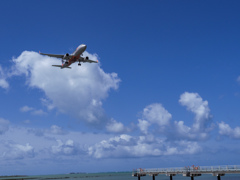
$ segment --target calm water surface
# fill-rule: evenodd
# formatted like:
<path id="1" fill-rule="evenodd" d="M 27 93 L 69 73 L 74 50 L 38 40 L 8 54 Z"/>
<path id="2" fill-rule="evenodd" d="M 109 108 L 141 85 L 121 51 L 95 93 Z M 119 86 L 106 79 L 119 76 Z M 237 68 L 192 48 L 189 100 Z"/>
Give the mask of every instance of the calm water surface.
<path id="1" fill-rule="evenodd" d="M 73 174 L 53 175 L 34 176 L 22 177 L 0 177 L 0 180 L 6 179 L 7 180 L 20 180 L 18 179 L 27 180 L 52 180 L 65 180 L 63 179 L 70 180 L 138 180 L 138 178 L 136 177 L 132 177 L 132 173 L 131 172 L 128 172 L 124 173 L 92 173 L 86 174 L 88 173 L 78 174 Z M 231 175 L 226 175 L 221 177 L 221 180 L 240 180 L 240 174 L 234 175 L 235 174 Z M 194 180 L 217 180 L 217 177 L 210 175 L 204 175 L 199 177 L 195 177 Z M 182 175 L 178 175 L 173 177 L 173 180 L 191 180 L 191 178 L 189 177 L 183 177 Z M 170 178 L 164 175 L 160 175 L 155 177 L 155 180 L 169 180 Z M 141 177 L 141 180 L 152 180 L 152 176 L 144 176 L 146 177 Z"/>

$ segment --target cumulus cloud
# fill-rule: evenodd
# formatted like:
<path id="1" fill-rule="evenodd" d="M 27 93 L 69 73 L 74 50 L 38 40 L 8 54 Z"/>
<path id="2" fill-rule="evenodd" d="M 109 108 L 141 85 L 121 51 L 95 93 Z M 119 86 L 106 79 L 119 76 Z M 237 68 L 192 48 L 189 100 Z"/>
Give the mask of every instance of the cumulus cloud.
<path id="1" fill-rule="evenodd" d="M 209 106 L 208 108 L 208 101 L 203 101 L 203 100 L 199 95 L 198 93 L 194 93 L 184 92 L 180 97 L 180 101 L 179 99 L 180 104 L 187 107 L 187 109 L 195 114 L 195 121 L 193 125 L 193 128 L 198 131 L 203 129 L 206 128 L 206 124 L 209 119 L 211 118 Z"/>
<path id="2" fill-rule="evenodd" d="M 9 88 L 9 84 L 6 79 L 6 74 L 5 76 L 6 72 L 5 73 L 1 66 L 0 65 L 0 87 L 2 87 L 4 89 L 8 89 Z"/>
<path id="3" fill-rule="evenodd" d="M 208 101 L 204 101 L 198 93 L 194 93 L 184 92 L 180 97 L 179 101 L 181 105 L 186 106 L 188 110 L 194 113 L 195 115 L 194 121 L 191 127 L 188 126 L 184 124 L 184 121 L 174 121 L 174 126 L 175 132 L 172 136 L 179 139 L 186 138 L 184 139 L 198 140 L 202 140 L 206 139 L 209 135 L 209 133 L 213 128 L 213 124 L 210 124 L 210 119 L 211 121 L 212 116 L 210 113 L 210 109 L 208 106 Z"/>
<path id="4" fill-rule="evenodd" d="M 76 155 L 78 153 L 78 149 L 76 145 L 75 145 L 73 140 L 70 139 L 68 140 L 64 143 L 64 142 L 61 141 L 63 140 L 57 140 L 57 145 L 52 146 L 52 148 L 51 149 L 53 154 L 66 155 Z"/>
<path id="5" fill-rule="evenodd" d="M 120 157 L 125 156 L 128 154 L 126 153 L 127 149 L 125 148 L 129 148 L 131 146 L 136 145 L 136 141 L 132 138 L 132 136 L 126 134 L 122 134 L 122 135 L 111 138 L 108 140 L 104 140 L 100 142 L 95 144 L 95 145 L 88 148 L 89 154 L 91 156 L 95 157 L 95 158 L 114 157 Z"/>
<path id="6" fill-rule="evenodd" d="M 8 151 L 5 151 L 3 154 L 3 158 L 10 159 L 16 159 L 33 158 L 35 156 L 34 149 L 28 142 L 26 145 L 18 144 L 14 144 L 10 143 L 6 146 L 8 146 Z"/>
<path id="7" fill-rule="evenodd" d="M 150 123 L 154 123 L 160 125 L 158 126 L 163 126 L 168 125 L 169 121 L 172 117 L 172 116 L 161 104 L 157 103 L 149 105 L 143 110 L 143 119 L 145 119 L 149 121 Z"/>
<path id="8" fill-rule="evenodd" d="M 183 136 L 191 138 L 194 138 L 194 134 L 191 133 L 191 130 L 193 130 L 189 127 L 183 124 L 185 123 L 182 121 L 174 121 L 174 125 L 175 127 L 174 129 L 176 130 L 177 134 L 181 134 Z"/>
<path id="9" fill-rule="evenodd" d="M 157 103 L 152 103 L 154 104 L 149 105 L 143 109 L 142 115 L 142 119 L 139 119 L 138 121 L 138 125 L 137 125 L 144 134 L 147 134 L 148 132 L 148 127 L 149 127 L 153 124 L 154 124 L 158 125 L 158 129 L 161 130 L 163 130 L 165 126 L 169 125 L 170 120 L 172 117 L 172 116 L 161 104 Z"/>
<path id="10" fill-rule="evenodd" d="M 218 124 L 219 128 L 219 134 L 227 136 L 231 138 L 240 139 L 240 127 L 231 128 L 229 125 L 230 124 L 227 124 L 222 121 L 222 122 Z"/>
<path id="11" fill-rule="evenodd" d="M 180 146 L 179 153 L 180 154 L 195 154 L 202 151 L 202 149 L 200 145 L 196 142 L 186 141 L 180 141 L 178 142 L 177 143 L 179 148 Z"/>
<path id="12" fill-rule="evenodd" d="M 35 52 L 25 51 L 18 57 L 13 59 L 14 65 L 10 74 L 10 76 L 22 75 L 26 76 L 26 83 L 29 87 L 41 89 L 47 97 L 42 99 L 42 102 L 46 104 L 49 109 L 56 107 L 60 112 L 69 114 L 89 123 L 99 123 L 102 121 L 106 120 L 106 116 L 102 107 L 102 100 L 106 99 L 111 89 L 117 90 L 118 88 L 120 80 L 116 73 L 105 73 L 99 64 L 82 64 L 81 68 L 74 64 L 72 65 L 72 69 L 63 69 L 52 67 L 51 64 L 58 64 L 62 63 L 58 59 L 40 55 Z M 96 60 L 97 59 L 96 55 L 89 54 L 87 51 L 84 55 L 89 56 L 90 59 Z"/>
<path id="13" fill-rule="evenodd" d="M 204 140 L 209 137 L 209 133 L 213 128 L 212 123 L 210 126 L 210 121 L 211 117 L 210 110 L 208 106 L 208 102 L 203 100 L 198 93 L 194 93 L 184 92 L 180 97 L 179 101 L 181 105 L 186 106 L 188 110 L 194 113 L 195 115 L 194 121 L 191 127 L 187 126 L 184 121 L 177 121 L 171 122 L 172 116 L 160 103 L 156 103 L 146 106 L 143 110 L 142 115 L 142 119 L 139 119 L 137 125 L 140 131 L 144 134 L 149 134 L 150 128 L 156 130 L 162 134 L 166 136 L 166 138 L 170 139 L 183 140 Z"/>
<path id="14" fill-rule="evenodd" d="M 175 138 L 176 139 L 180 139 L 197 140 L 203 140 L 207 139 L 209 135 L 210 129 L 204 129 L 200 131 L 195 131 L 195 129 L 184 124 L 184 121 L 174 121 L 173 131 L 171 131 L 171 135 L 170 136 Z"/>
<path id="15" fill-rule="evenodd" d="M 147 134 L 148 132 L 148 127 L 152 124 L 148 122 L 149 121 L 139 119 L 138 121 L 138 125 L 137 125 L 142 133 Z"/>
<path id="16" fill-rule="evenodd" d="M 112 119 L 111 118 L 110 122 L 107 123 L 106 128 L 108 132 L 117 133 L 122 133 L 127 130 L 121 122 L 117 122 L 116 120 Z"/>
<path id="17" fill-rule="evenodd" d="M 67 131 L 56 125 L 52 125 L 50 128 L 44 129 L 34 128 L 30 128 L 15 126 L 9 127 L 8 131 L 1 135 L 0 146 L 0 160 L 14 160 L 34 158 L 36 161 L 40 159 L 40 161 L 44 160 L 51 160 L 55 161 L 56 156 L 60 156 L 64 159 L 72 159 L 73 155 L 75 159 L 76 157 L 88 157 L 88 147 L 91 145 L 99 142 L 106 138 L 110 137 L 112 136 L 104 134 L 84 133 L 72 131 Z M 24 163 L 25 161 L 21 161 Z"/>
<path id="18" fill-rule="evenodd" d="M 88 152 L 89 150 L 89 155 L 94 157 L 98 159 L 101 158 L 110 158 L 114 157 L 118 158 L 127 157 L 144 157 L 168 155 L 187 154 L 194 154 L 202 150 L 200 146 L 199 146 L 197 142 L 182 141 L 170 142 L 163 139 L 158 138 L 151 136 L 136 136 L 136 137 L 124 134 L 111 138 L 108 140 L 104 140 L 98 143 L 93 146 L 89 147 Z"/>
<path id="19" fill-rule="evenodd" d="M 69 131 L 67 132 L 57 125 L 53 125 L 47 129 L 43 129 L 19 127 L 11 127 L 9 131 L 2 135 L 2 139 L 0 145 L 0 158 L 13 160 L 34 158 L 37 159 L 52 160 L 57 156 L 61 156 L 62 159 L 70 159 L 83 157 L 92 159 L 110 158 L 108 159 L 117 158 L 148 157 L 160 156 L 177 155 L 193 154 L 201 152 L 201 148 L 197 142 L 182 140 L 174 140 L 170 141 L 163 137 L 159 137 L 153 134 L 137 135 L 124 134 L 113 136 L 110 134 L 94 134 L 89 133 L 87 134 L 79 132 Z"/>
<path id="20" fill-rule="evenodd" d="M 0 87 L 5 88 L 3 89 L 7 89 L 9 86 L 8 82 L 6 81 L 7 80 L 1 77 L 0 78 Z"/>

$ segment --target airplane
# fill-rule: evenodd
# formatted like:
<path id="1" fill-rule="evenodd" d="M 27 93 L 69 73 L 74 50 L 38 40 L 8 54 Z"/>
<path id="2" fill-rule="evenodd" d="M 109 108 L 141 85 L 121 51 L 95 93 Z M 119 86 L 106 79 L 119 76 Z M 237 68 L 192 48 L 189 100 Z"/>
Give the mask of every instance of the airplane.
<path id="1" fill-rule="evenodd" d="M 88 56 L 85 57 L 81 57 L 82 53 L 86 50 L 87 46 L 84 44 L 82 44 L 78 46 L 75 51 L 71 54 L 66 53 L 65 55 L 51 54 L 47 54 L 38 52 L 42 55 L 46 55 L 50 57 L 52 57 L 61 58 L 62 60 L 62 65 L 51 65 L 55 67 L 60 67 L 61 69 L 66 68 L 70 68 L 71 70 L 71 67 L 69 67 L 71 64 L 76 62 L 77 61 L 79 62 L 78 65 L 81 66 L 80 62 L 86 63 L 84 62 L 94 63 L 98 63 L 98 59 L 97 61 L 90 60 Z"/>

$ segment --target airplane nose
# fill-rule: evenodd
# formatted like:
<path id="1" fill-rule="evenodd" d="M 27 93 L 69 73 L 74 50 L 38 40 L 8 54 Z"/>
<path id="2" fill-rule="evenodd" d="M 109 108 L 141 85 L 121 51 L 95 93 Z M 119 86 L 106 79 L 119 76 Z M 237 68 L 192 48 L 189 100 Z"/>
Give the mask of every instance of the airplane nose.
<path id="1" fill-rule="evenodd" d="M 87 47 L 85 44 L 82 44 L 82 47 L 85 51 Z"/>

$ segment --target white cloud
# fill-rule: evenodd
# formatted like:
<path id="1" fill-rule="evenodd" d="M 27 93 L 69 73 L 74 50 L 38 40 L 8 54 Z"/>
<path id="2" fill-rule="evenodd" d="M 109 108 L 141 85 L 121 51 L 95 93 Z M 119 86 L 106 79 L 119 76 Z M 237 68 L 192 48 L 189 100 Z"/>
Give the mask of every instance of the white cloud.
<path id="1" fill-rule="evenodd" d="M 189 141 L 170 141 L 165 138 L 161 138 L 151 134 L 139 136 L 134 136 L 127 134 L 122 134 L 114 137 L 108 134 L 101 134 L 85 133 L 70 131 L 67 132 L 57 125 L 53 125 L 47 129 L 43 129 L 20 127 L 10 127 L 8 131 L 1 135 L 2 140 L 0 142 L 0 159 L 18 160 L 21 159 L 23 163 L 27 161 L 27 159 L 33 159 L 37 162 L 50 161 L 54 162 L 58 156 L 62 160 L 80 160 L 83 158 L 89 160 L 105 158 L 111 159 L 116 158 L 151 157 L 157 156 L 180 155 L 186 155 L 198 153 L 201 149 L 197 142 Z"/>
<path id="2" fill-rule="evenodd" d="M 171 122 L 172 115 L 159 103 L 151 104 L 144 108 L 142 115 L 142 119 L 139 119 L 137 125 L 143 134 L 147 134 L 151 131 L 149 129 L 153 130 L 157 130 L 159 132 L 164 136 L 170 139 L 185 140 L 205 140 L 209 137 L 209 133 L 213 128 L 213 124 L 209 125 L 211 117 L 210 110 L 208 106 L 208 102 L 203 100 L 197 93 L 193 93 L 185 92 L 180 97 L 179 101 L 181 105 L 186 106 L 188 110 L 194 113 L 195 115 L 194 121 L 191 127 L 184 124 L 184 121 L 177 121 Z"/>
<path id="3" fill-rule="evenodd" d="M 101 158 L 110 158 L 135 157 L 158 156 L 168 155 L 187 154 L 194 154 L 199 152 L 203 149 L 199 146 L 197 142 L 182 141 L 170 142 L 163 139 L 158 138 L 151 136 L 142 136 L 136 137 L 124 134 L 113 138 L 111 138 L 108 140 L 104 140 L 94 145 L 89 147 L 89 155 L 94 157 L 98 159 Z"/>
<path id="4" fill-rule="evenodd" d="M 227 124 L 222 121 L 222 122 L 218 124 L 219 128 L 219 134 L 223 135 L 228 136 L 231 138 L 240 139 L 240 127 L 235 127 L 234 129 L 232 128 Z"/>
<path id="5" fill-rule="evenodd" d="M 117 120 L 111 119 L 110 121 L 106 126 L 106 128 L 108 132 L 117 133 L 124 133 L 122 132 L 126 131 L 126 129 L 122 123 L 120 122 L 115 121 Z"/>
<path id="6" fill-rule="evenodd" d="M 157 103 L 149 105 L 143 110 L 143 119 L 145 119 L 149 121 L 150 123 L 154 124 L 158 124 L 160 126 L 164 126 L 168 125 L 170 120 L 172 117 L 172 116 L 161 104 Z"/>
<path id="7" fill-rule="evenodd" d="M 138 125 L 137 125 L 142 133 L 147 134 L 148 132 L 148 127 L 151 125 L 148 121 L 139 119 L 138 121 Z"/>
<path id="8" fill-rule="evenodd" d="M 173 131 L 171 135 L 172 136 L 177 139 L 181 139 L 196 140 L 205 140 L 209 135 L 209 130 L 195 131 L 196 130 L 192 127 L 186 126 L 183 121 L 174 121 L 174 126 Z"/>
<path id="9" fill-rule="evenodd" d="M 0 87 L 4 88 L 5 89 L 9 88 L 9 85 L 7 81 L 5 81 L 7 80 L 1 77 L 0 78 Z"/>
<path id="10" fill-rule="evenodd" d="M 34 109 L 34 108 L 27 106 L 22 106 L 24 107 L 20 108 L 20 111 L 23 112 L 28 112 Z"/>
<path id="11" fill-rule="evenodd" d="M 1 66 L 0 65 L 0 87 L 2 87 L 4 89 L 8 89 L 9 87 L 9 85 L 7 81 L 6 80 L 6 71 L 5 73 Z"/>
<path id="12" fill-rule="evenodd" d="M 18 57 L 13 59 L 14 65 L 10 74 L 10 76 L 17 75 L 25 75 L 27 79 L 26 84 L 31 87 L 41 89 L 45 94 L 47 98 L 42 98 L 45 99 L 43 103 L 47 104 L 48 108 L 56 107 L 60 112 L 69 114 L 74 116 L 89 123 L 99 123 L 102 121 L 106 120 L 106 116 L 102 107 L 102 100 L 106 99 L 111 89 L 117 89 L 120 81 L 116 73 L 106 73 L 101 69 L 99 64 L 83 64 L 79 68 L 76 63 L 72 65 L 72 69 L 62 69 L 50 66 L 53 64 L 58 64 L 62 63 L 58 59 L 42 56 L 35 52 L 25 51 Z M 85 52 L 85 55 L 89 56 L 90 59 L 97 60 L 96 56 Z"/>
<path id="13" fill-rule="evenodd" d="M 24 107 L 20 108 L 20 111 L 23 112 L 31 112 L 31 114 L 36 115 L 44 115 L 48 114 L 41 109 L 37 110 L 35 108 L 27 106 L 22 106 Z"/>
<path id="14" fill-rule="evenodd" d="M 127 149 L 131 146 L 136 145 L 136 141 L 134 141 L 133 137 L 129 135 L 125 134 L 122 134 L 122 135 L 111 138 L 108 140 L 102 140 L 101 142 L 97 143 L 93 146 L 89 147 L 88 150 L 89 155 L 94 157 L 95 158 L 100 158 L 117 157 L 128 156 L 127 153 L 128 150 Z"/>
<path id="15" fill-rule="evenodd" d="M 17 144 L 9 143 L 6 145 L 8 146 L 8 150 L 2 153 L 4 154 L 1 156 L 5 159 L 16 159 L 33 158 L 35 156 L 34 149 L 28 142 L 26 145 Z"/>
<path id="16" fill-rule="evenodd" d="M 161 104 L 157 103 L 154 103 L 149 105 L 144 108 L 142 114 L 142 118 L 138 120 L 138 124 L 137 125 L 142 133 L 147 134 L 148 132 L 149 127 L 150 127 L 153 125 L 159 125 L 154 127 L 159 131 L 163 131 L 164 130 L 166 126 L 168 126 L 172 117 L 172 116 Z"/>
<path id="17" fill-rule="evenodd" d="M 198 93 L 194 93 L 184 92 L 180 97 L 180 101 L 179 99 L 180 104 L 187 107 L 187 109 L 195 114 L 195 121 L 193 125 L 194 130 L 198 131 L 206 128 L 206 124 L 211 117 L 210 112 L 210 110 L 208 106 L 208 101 L 203 101 L 203 100 L 199 95 Z"/>
<path id="18" fill-rule="evenodd" d="M 187 141 L 179 141 L 178 143 L 177 141 L 178 147 L 179 145 L 182 149 L 179 150 L 179 154 L 195 154 L 202 151 L 202 149 L 198 143 L 197 142 Z"/>
<path id="19" fill-rule="evenodd" d="M 67 133 L 60 127 L 56 125 L 52 125 L 51 128 L 50 132 L 53 134 L 63 135 Z"/>
<path id="20" fill-rule="evenodd" d="M 58 145 L 57 143 L 57 145 L 53 145 L 51 148 L 53 154 L 66 155 L 76 155 L 78 153 L 78 149 L 76 145 L 75 145 L 73 140 L 69 139 L 64 143 L 63 144 L 62 140 L 57 140 Z"/>
<path id="21" fill-rule="evenodd" d="M 76 158 L 75 154 L 76 155 L 83 156 L 87 158 L 88 148 L 91 145 L 98 143 L 104 139 L 108 139 L 111 135 L 102 134 L 84 133 L 72 131 L 67 131 L 56 125 L 52 125 L 50 128 L 46 129 L 33 128 L 29 128 L 17 126 L 10 126 L 7 131 L 3 134 L 1 134 L 0 147 L 0 160 L 9 159 L 13 160 L 33 158 L 39 161 L 45 162 L 45 160 L 55 161 L 56 156 L 60 155 L 62 159 L 69 159 Z M 23 163 L 27 161 L 22 161 Z"/>
<path id="22" fill-rule="evenodd" d="M 208 106 L 208 101 L 203 101 L 203 100 L 198 93 L 194 93 L 184 92 L 180 97 L 179 101 L 181 105 L 186 106 L 188 110 L 194 113 L 195 115 L 194 121 L 191 127 L 184 125 L 184 121 L 175 121 L 174 123 L 176 134 L 173 134 L 173 137 L 180 139 L 185 138 L 183 139 L 200 140 L 204 140 L 208 138 L 209 137 L 209 133 L 213 128 L 214 124 L 210 124 L 212 116 L 210 113 L 210 109 Z"/>
<path id="23" fill-rule="evenodd" d="M 177 141 L 172 143 L 171 146 L 167 145 L 166 149 L 163 154 L 166 155 L 185 155 L 185 154 L 189 155 L 198 153 L 202 151 L 202 149 L 198 143 L 196 142 L 189 141 L 183 140 L 179 141 Z"/>
<path id="24" fill-rule="evenodd" d="M 177 134 L 181 134 L 186 136 L 190 136 L 190 138 L 194 138 L 194 135 L 191 133 L 189 132 L 191 132 L 191 128 L 183 124 L 185 123 L 182 121 L 177 121 L 179 122 L 175 121 L 174 120 L 175 129 L 177 130 Z"/>
<path id="25" fill-rule="evenodd" d="M 44 98 L 40 98 L 40 100 L 44 106 L 46 106 L 49 111 L 54 109 L 55 107 L 54 106 L 51 102 L 51 100 Z"/>
<path id="26" fill-rule="evenodd" d="M 8 132 L 10 122 L 9 121 L 2 118 L 0 118 L 0 134 L 2 134 L 6 132 L 7 130 Z"/>

